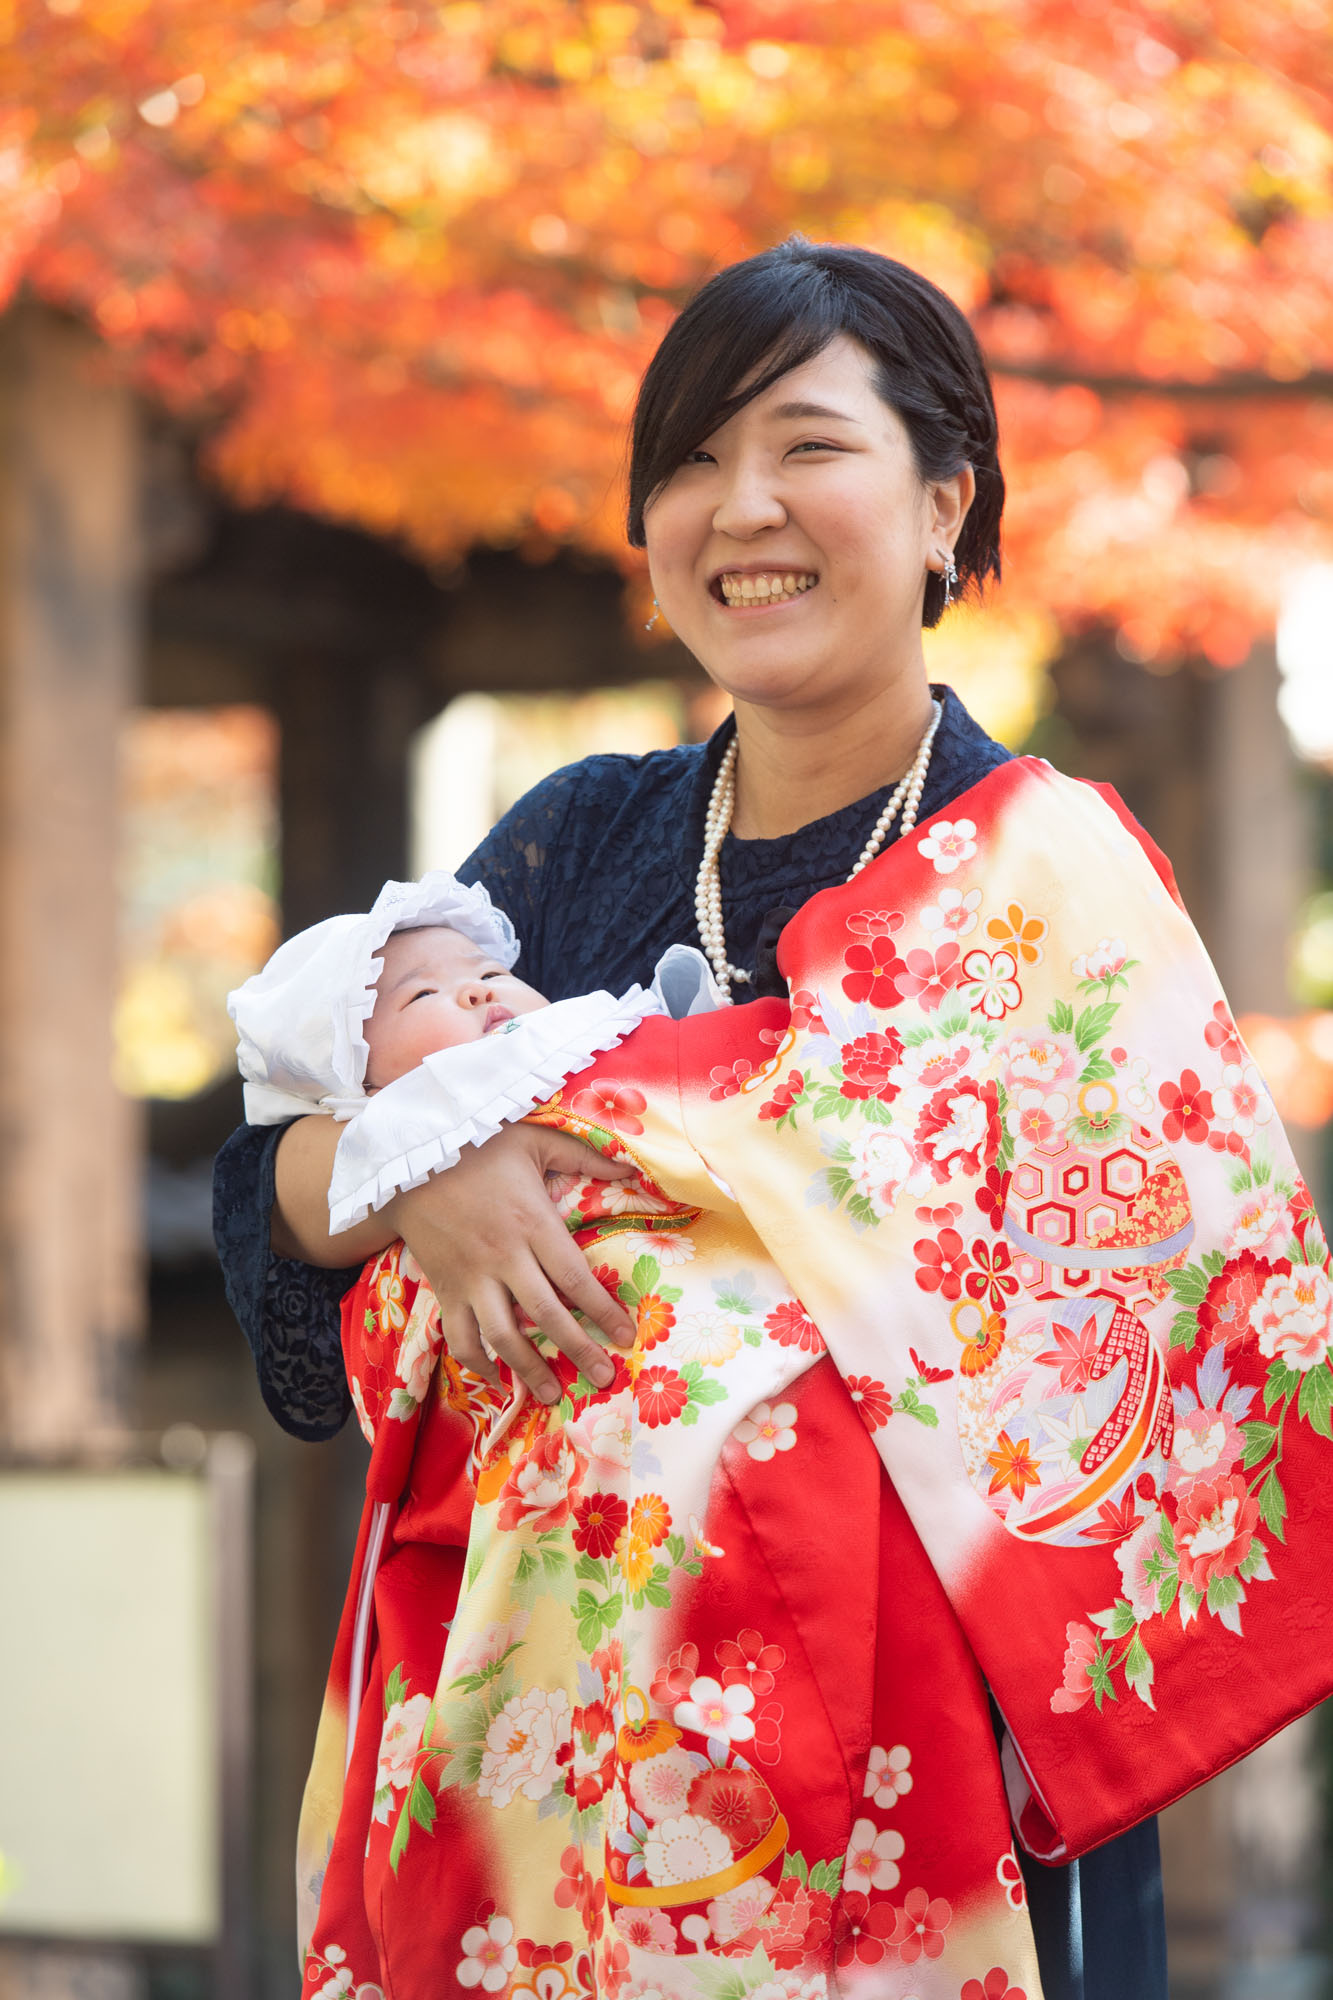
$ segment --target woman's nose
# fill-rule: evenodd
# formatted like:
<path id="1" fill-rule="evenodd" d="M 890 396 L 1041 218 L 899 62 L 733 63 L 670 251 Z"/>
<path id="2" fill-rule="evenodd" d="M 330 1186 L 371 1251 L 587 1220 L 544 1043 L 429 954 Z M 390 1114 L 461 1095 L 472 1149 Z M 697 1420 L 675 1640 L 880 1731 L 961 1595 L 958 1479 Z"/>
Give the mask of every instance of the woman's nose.
<path id="1" fill-rule="evenodd" d="M 713 515 L 713 526 L 716 532 L 738 539 L 747 539 L 768 529 L 785 525 L 787 511 L 772 479 L 761 466 L 739 464 L 731 470 Z"/>

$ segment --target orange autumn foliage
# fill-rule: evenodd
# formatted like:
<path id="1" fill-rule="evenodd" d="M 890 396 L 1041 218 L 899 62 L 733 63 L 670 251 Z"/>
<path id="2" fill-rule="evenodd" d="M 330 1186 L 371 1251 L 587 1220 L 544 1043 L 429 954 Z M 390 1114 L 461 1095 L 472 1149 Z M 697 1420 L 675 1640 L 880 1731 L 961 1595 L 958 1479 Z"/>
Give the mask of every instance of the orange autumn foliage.
<path id="1" fill-rule="evenodd" d="M 87 318 L 134 381 L 204 423 L 214 472 L 243 501 L 279 499 L 398 536 L 440 561 L 476 542 L 578 545 L 633 567 L 620 527 L 625 420 L 639 373 L 684 296 L 713 269 L 796 230 L 880 247 L 935 276 L 970 313 L 995 366 L 1012 494 L 1006 596 L 1052 612 L 1063 627 L 1112 622 L 1130 656 L 1164 661 L 1191 650 L 1228 664 L 1270 625 L 1283 575 L 1333 551 L 1333 22 L 1327 0 L 724 0 L 450 0 L 432 7 L 342 0 L 0 0 L 0 297 L 27 290 Z"/>

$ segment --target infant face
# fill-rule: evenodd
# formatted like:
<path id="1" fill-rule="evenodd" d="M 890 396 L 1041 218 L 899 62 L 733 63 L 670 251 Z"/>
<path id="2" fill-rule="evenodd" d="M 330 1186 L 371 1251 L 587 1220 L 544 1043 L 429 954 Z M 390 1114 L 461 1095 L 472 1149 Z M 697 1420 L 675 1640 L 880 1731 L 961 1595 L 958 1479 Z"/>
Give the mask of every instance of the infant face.
<path id="1" fill-rule="evenodd" d="M 383 969 L 377 984 L 374 1011 L 362 1027 L 368 1050 L 366 1089 L 379 1089 L 418 1066 L 427 1054 L 483 1038 L 517 1016 L 547 1006 L 546 1000 L 459 932 L 438 926 L 392 933 L 382 949 Z"/>

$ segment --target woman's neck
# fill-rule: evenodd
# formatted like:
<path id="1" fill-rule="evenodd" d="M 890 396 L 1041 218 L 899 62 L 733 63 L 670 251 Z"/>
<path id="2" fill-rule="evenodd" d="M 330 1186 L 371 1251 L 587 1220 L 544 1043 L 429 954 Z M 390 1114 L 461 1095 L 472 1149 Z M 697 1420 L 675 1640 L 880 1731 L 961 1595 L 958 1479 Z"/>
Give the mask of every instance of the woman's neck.
<path id="1" fill-rule="evenodd" d="M 743 839 L 775 839 L 828 816 L 898 780 L 910 766 L 932 715 L 930 689 L 923 680 L 906 695 L 896 686 L 838 715 L 814 719 L 806 712 L 792 713 L 736 704 L 738 751 L 732 832 Z"/>

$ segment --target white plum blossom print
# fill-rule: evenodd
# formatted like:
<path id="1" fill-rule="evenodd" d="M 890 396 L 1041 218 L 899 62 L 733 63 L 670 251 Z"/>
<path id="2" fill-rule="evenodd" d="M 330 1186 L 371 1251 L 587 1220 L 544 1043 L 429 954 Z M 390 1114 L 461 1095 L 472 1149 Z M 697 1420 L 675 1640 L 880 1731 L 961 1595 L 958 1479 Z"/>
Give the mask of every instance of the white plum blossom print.
<path id="1" fill-rule="evenodd" d="M 1252 1139 L 1258 1128 L 1271 1122 L 1273 1108 L 1266 1087 L 1252 1064 L 1233 1064 L 1224 1066 L 1222 1086 L 1212 1091 L 1215 1120 L 1243 1140 Z"/>
<path id="2" fill-rule="evenodd" d="M 1100 981 L 1113 977 L 1121 971 L 1128 957 L 1127 947 L 1120 938 L 1103 937 L 1090 952 L 1077 956 L 1072 962 L 1073 975 L 1080 981 Z"/>
<path id="3" fill-rule="evenodd" d="M 930 860 L 938 873 L 947 875 L 955 872 L 962 863 L 972 858 L 977 852 L 975 823 L 966 819 L 960 819 L 954 822 L 938 821 L 931 825 L 926 835 L 918 839 L 918 848 L 921 854 Z"/>
<path id="4" fill-rule="evenodd" d="M 374 1427 L 367 1410 L 361 1384 L 357 1376 L 351 1375 L 349 1382 L 350 1393 L 360 1430 L 367 1442 L 373 1446 L 375 1439 Z"/>
<path id="5" fill-rule="evenodd" d="M 514 1696 L 488 1726 L 477 1791 L 499 1809 L 509 1804 L 517 1794 L 536 1801 L 544 1797 L 561 1778 L 572 1738 L 570 1701 L 564 1690 L 531 1689 Z"/>
<path id="6" fill-rule="evenodd" d="M 1280 1358 L 1289 1368 L 1303 1373 L 1327 1358 L 1333 1327 L 1333 1287 L 1324 1269 L 1306 1265 L 1270 1276 L 1250 1313 L 1250 1323 L 1257 1335 L 1260 1351 L 1267 1359 Z"/>
<path id="7" fill-rule="evenodd" d="M 868 1893 L 872 1889 L 887 1890 L 897 1886 L 900 1879 L 898 1863 L 905 1851 L 904 1837 L 895 1829 L 878 1830 L 872 1820 L 862 1819 L 855 1822 L 850 1835 L 842 1879 L 844 1887 Z"/>
<path id="8" fill-rule="evenodd" d="M 744 1741 L 754 1736 L 755 1727 L 751 1714 L 755 1698 L 752 1690 L 745 1684 L 734 1684 L 724 1688 L 719 1681 L 710 1677 L 700 1677 L 691 1684 L 688 1700 L 677 1704 L 673 1713 L 673 1720 L 678 1728 L 697 1732 L 707 1737 L 727 1741 Z"/>
<path id="9" fill-rule="evenodd" d="M 911 1752 L 906 1746 L 896 1745 L 886 1750 L 883 1746 L 873 1746 L 870 1752 L 864 1786 L 864 1795 L 882 1810 L 893 1807 L 900 1796 L 904 1796 L 912 1789 L 914 1781 L 910 1770 Z"/>
<path id="10" fill-rule="evenodd" d="M 498 1993 L 504 1989 L 517 1963 L 517 1949 L 514 1939 L 514 1928 L 510 1918 L 496 1914 L 484 1925 L 478 1924 L 465 1931 L 459 1941 L 464 1955 L 455 1972 L 458 1983 L 466 1988 L 477 1988 L 486 1993 Z"/>
<path id="11" fill-rule="evenodd" d="M 964 976 L 961 986 L 962 996 L 971 1011 L 996 1022 L 1021 1004 L 1022 995 L 1016 976 L 1017 966 L 1011 951 L 1001 950 L 991 953 L 978 949 L 966 954 L 961 965 Z"/>
<path id="12" fill-rule="evenodd" d="M 942 937 L 959 941 L 972 933 L 976 926 L 982 895 L 980 887 L 964 893 L 951 885 L 939 890 L 935 902 L 920 911 L 920 924 L 932 941 Z"/>
<path id="13" fill-rule="evenodd" d="M 774 1405 L 759 1403 L 736 1427 L 733 1434 L 752 1459 L 765 1462 L 779 1452 L 790 1450 L 796 1444 L 796 1405 L 784 1402 Z"/>
<path id="14" fill-rule="evenodd" d="M 731 1866 L 734 1858 L 730 1842 L 722 1829 L 700 1816 L 687 1813 L 659 1822 L 643 1842 L 643 1858 L 649 1881 L 656 1887 L 697 1882 L 720 1873 Z"/>

